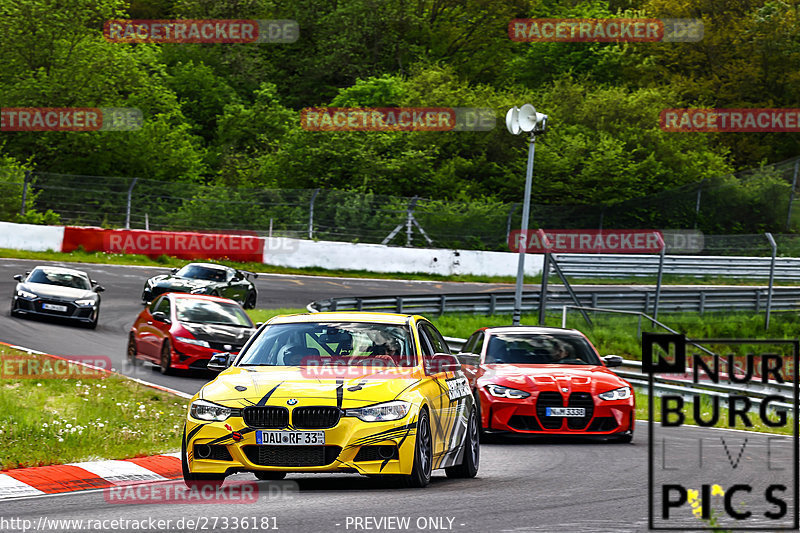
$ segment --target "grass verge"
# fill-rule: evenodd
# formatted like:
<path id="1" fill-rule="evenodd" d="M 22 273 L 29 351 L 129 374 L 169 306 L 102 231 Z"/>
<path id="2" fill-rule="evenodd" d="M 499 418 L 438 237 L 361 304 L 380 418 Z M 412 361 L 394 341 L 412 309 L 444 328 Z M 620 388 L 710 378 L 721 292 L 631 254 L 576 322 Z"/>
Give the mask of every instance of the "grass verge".
<path id="1" fill-rule="evenodd" d="M 101 379 L 77 379 L 54 376 L 37 378 L 14 378 L 16 365 L 10 362 L 21 356 L 36 362 L 40 368 L 57 360 L 48 356 L 28 355 L 24 352 L 0 345 L 3 372 L 0 376 L 0 470 L 24 467 L 103 459 L 120 459 L 175 451 L 180 449 L 181 434 L 188 401 L 168 393 L 149 388 L 114 374 L 107 374 Z M 62 375 L 76 375 L 81 373 L 73 363 Z"/>

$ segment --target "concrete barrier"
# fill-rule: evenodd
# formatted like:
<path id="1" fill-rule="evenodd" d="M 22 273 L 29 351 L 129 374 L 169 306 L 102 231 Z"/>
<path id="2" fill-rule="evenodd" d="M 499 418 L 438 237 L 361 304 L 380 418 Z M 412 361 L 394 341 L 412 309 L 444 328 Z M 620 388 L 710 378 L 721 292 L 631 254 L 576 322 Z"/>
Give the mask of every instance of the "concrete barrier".
<path id="1" fill-rule="evenodd" d="M 31 251 L 60 251 L 62 245 L 64 233 L 64 227 L 23 224 L 18 224 L 6 222 L 0 222 L 0 248 L 4 248 Z"/>
<path id="2" fill-rule="evenodd" d="M 518 257 L 517 253 L 466 250 L 432 249 L 393 247 L 375 244 L 360 244 L 325 241 L 317 241 L 283 238 L 265 238 L 263 263 L 272 265 L 297 268 L 302 267 L 316 267 L 337 270 L 363 270 L 382 273 L 423 273 L 445 275 L 479 275 L 516 276 Z M 527 254 L 526 259 L 526 275 L 536 275 L 541 273 L 543 265 L 543 255 Z"/>

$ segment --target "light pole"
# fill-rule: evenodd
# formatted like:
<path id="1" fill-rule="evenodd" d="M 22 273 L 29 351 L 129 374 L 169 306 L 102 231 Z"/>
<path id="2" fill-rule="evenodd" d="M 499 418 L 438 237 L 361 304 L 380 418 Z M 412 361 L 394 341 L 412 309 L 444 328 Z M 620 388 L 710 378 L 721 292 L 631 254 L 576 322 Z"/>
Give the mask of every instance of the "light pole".
<path id="1" fill-rule="evenodd" d="M 519 254 L 518 259 L 518 268 L 516 280 L 515 300 L 512 325 L 520 325 L 524 274 L 525 255 L 527 246 L 527 238 L 529 218 L 532 177 L 535 149 L 536 135 L 545 133 L 548 116 L 537 112 L 532 104 L 525 104 L 520 108 L 514 107 L 508 110 L 506 117 L 506 125 L 510 133 L 516 135 L 521 132 L 530 133 L 526 176 L 520 237 L 518 237 Z"/>

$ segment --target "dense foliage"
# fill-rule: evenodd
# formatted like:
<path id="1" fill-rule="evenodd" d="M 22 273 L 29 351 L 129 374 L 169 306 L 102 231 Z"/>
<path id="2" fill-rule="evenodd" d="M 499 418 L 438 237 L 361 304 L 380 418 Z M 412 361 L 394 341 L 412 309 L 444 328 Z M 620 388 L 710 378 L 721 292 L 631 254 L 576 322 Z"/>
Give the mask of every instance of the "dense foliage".
<path id="1" fill-rule="evenodd" d="M 236 0 L 221 2 L 190 0 L 21 0 L 0 2 L 0 107 L 133 106 L 144 111 L 144 128 L 134 132 L 7 132 L 0 135 L 0 162 L 17 180 L 22 167 L 51 173 L 130 177 L 191 184 L 200 196 L 215 196 L 213 186 L 262 188 L 350 190 L 365 194 L 416 196 L 447 202 L 475 203 L 476 207 L 521 201 L 527 142 L 506 132 L 502 118 L 508 106 L 531 102 L 550 116 L 550 132 L 539 142 L 535 170 L 535 203 L 555 205 L 628 205 L 616 211 L 618 224 L 663 223 L 663 202 L 640 203 L 636 199 L 685 188 L 691 197 L 703 179 L 718 195 L 699 218 L 692 210 L 669 219 L 675 228 L 694 225 L 712 232 L 761 231 L 783 225 L 786 215 L 788 180 L 765 173 L 764 181 L 742 185 L 729 173 L 797 156 L 798 137 L 790 133 L 666 133 L 659 128 L 659 111 L 672 107 L 794 107 L 800 99 L 800 24 L 796 0 L 742 0 L 737 2 L 658 0 L 416 0 Z M 484 106 L 497 110 L 497 127 L 489 132 L 312 132 L 301 129 L 299 117 L 303 106 Z M 705 24 L 705 37 L 697 43 L 520 43 L 508 39 L 508 20 L 531 17 L 617 17 L 699 17 Z M 295 19 L 300 25 L 300 40 L 291 44 L 123 44 L 107 42 L 101 34 L 104 20 L 129 17 L 136 19 L 207 18 Z M 184 203 L 179 211 L 183 221 L 237 217 L 242 201 L 208 212 L 207 202 Z M 10 195 L 3 195 L 0 217 L 10 219 L 17 210 Z M 343 212 L 337 216 L 346 225 L 359 214 Z M 272 215 L 252 213 L 245 217 L 268 220 Z M 754 214 L 752 221 L 741 220 L 743 210 Z M 503 227 L 507 206 L 495 224 Z M 102 184 L 95 198 L 102 204 Z"/>

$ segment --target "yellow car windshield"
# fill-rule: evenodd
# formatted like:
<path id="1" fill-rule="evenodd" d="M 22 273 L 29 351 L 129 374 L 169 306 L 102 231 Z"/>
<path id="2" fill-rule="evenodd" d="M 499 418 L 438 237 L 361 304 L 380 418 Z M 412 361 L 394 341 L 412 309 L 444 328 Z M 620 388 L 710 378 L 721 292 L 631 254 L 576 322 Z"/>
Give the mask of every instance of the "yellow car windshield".
<path id="1" fill-rule="evenodd" d="M 267 326 L 243 355 L 240 366 L 273 366 L 368 365 L 394 367 L 409 367 L 417 365 L 409 331 L 406 326 L 350 322 L 330 323 L 292 323 Z"/>

